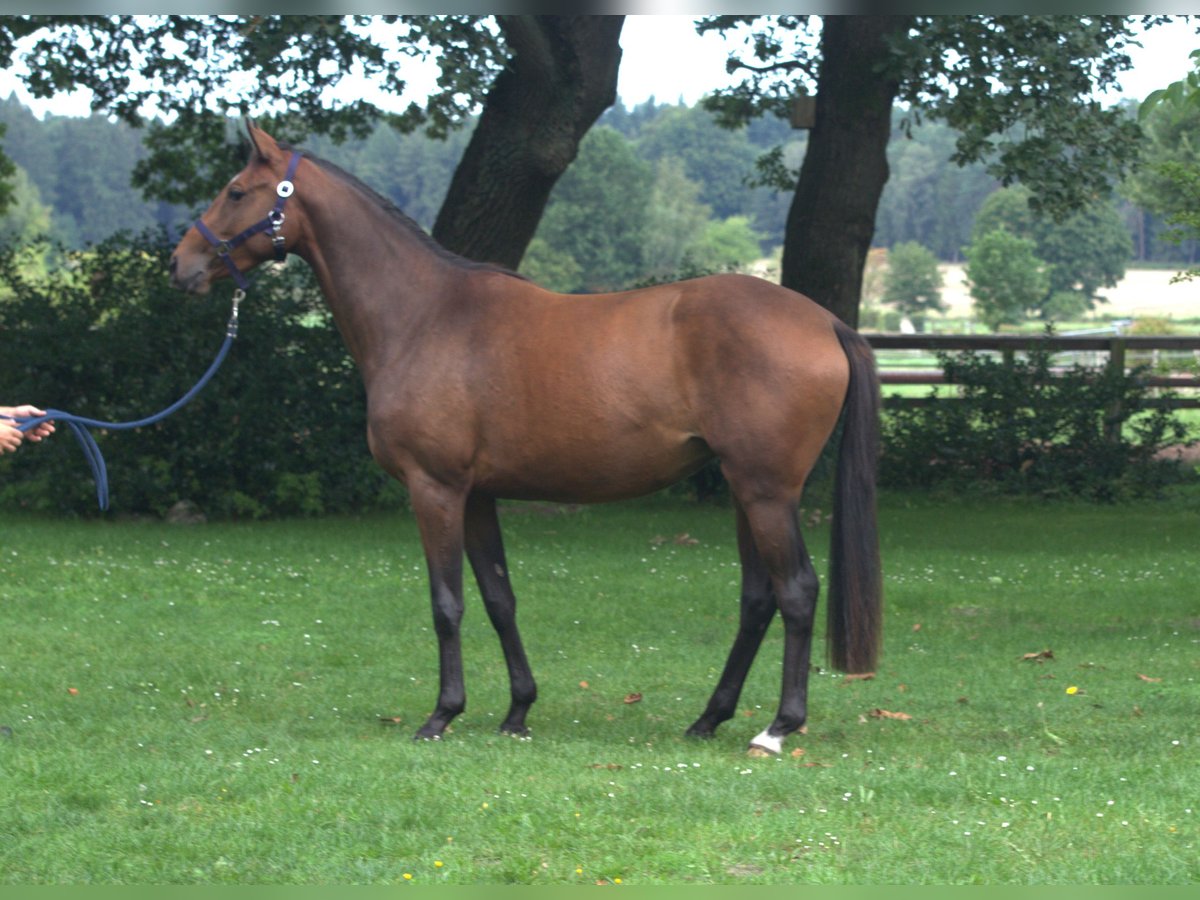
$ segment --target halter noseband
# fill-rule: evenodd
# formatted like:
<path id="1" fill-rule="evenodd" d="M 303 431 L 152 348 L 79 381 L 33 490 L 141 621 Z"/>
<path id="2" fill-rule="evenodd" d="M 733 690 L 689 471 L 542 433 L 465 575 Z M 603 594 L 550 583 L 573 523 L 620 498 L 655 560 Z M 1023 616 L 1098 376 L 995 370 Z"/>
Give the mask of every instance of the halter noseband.
<path id="1" fill-rule="evenodd" d="M 264 219 L 246 229 L 239 234 L 227 240 L 220 239 L 199 218 L 194 224 L 201 235 L 206 238 L 216 251 L 217 255 L 226 266 L 239 289 L 245 292 L 249 287 L 248 280 L 231 258 L 232 251 L 253 236 L 265 232 L 272 238 L 276 262 L 281 262 L 286 258 L 287 252 L 284 246 L 284 238 L 280 231 L 285 218 L 283 208 L 287 200 L 294 192 L 293 180 L 301 155 L 294 151 L 290 158 L 284 179 L 278 183 L 276 190 L 277 198 L 273 207 Z"/>

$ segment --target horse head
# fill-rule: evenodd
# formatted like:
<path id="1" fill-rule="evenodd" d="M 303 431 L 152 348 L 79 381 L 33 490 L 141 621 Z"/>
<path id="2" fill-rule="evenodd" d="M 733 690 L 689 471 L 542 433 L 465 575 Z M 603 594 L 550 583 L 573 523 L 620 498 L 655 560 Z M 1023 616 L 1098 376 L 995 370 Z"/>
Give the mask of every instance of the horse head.
<path id="1" fill-rule="evenodd" d="M 173 252 L 170 263 L 172 279 L 176 286 L 191 293 L 206 294 L 214 280 L 231 276 L 244 291 L 247 285 L 243 273 L 272 258 L 281 261 L 295 243 L 298 228 L 285 217 L 284 206 L 293 189 L 292 182 L 300 155 L 280 147 L 269 134 L 248 121 L 247 131 L 251 145 L 250 157 L 245 167 L 229 181 L 206 211 L 185 234 Z"/>

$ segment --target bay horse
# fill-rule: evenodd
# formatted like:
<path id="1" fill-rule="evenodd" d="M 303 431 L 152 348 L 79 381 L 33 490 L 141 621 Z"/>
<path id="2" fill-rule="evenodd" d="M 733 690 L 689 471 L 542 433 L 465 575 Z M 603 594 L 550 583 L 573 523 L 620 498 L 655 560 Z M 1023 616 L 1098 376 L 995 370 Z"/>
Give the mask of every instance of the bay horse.
<path id="1" fill-rule="evenodd" d="M 750 745 L 772 755 L 806 722 L 808 678 L 818 580 L 798 526 L 798 505 L 806 480 L 840 419 L 842 428 L 832 523 L 827 640 L 831 666 L 850 673 L 874 671 L 881 637 L 881 580 L 875 505 L 879 392 L 873 354 L 865 339 L 809 298 L 762 279 L 728 273 L 615 293 L 573 296 L 555 294 L 508 270 L 459 257 L 439 245 L 389 201 L 329 162 L 288 146 L 247 122 L 251 157 L 174 249 L 170 264 L 174 285 L 200 295 L 222 276 L 245 284 L 244 273 L 269 258 L 294 253 L 311 267 L 366 387 L 368 448 L 379 465 L 407 487 L 427 563 L 440 672 L 436 707 L 414 737 L 437 740 L 466 705 L 460 640 L 464 551 L 505 654 L 512 700 L 500 731 L 522 736 L 537 690 L 515 620 L 515 599 L 497 515 L 497 498 L 583 503 L 628 499 L 665 488 L 716 457 L 728 483 L 735 509 L 741 572 L 740 622 L 723 671 L 706 707 L 686 733 L 707 738 L 733 714 L 747 674 L 777 608 L 785 628 L 779 712 Z"/>

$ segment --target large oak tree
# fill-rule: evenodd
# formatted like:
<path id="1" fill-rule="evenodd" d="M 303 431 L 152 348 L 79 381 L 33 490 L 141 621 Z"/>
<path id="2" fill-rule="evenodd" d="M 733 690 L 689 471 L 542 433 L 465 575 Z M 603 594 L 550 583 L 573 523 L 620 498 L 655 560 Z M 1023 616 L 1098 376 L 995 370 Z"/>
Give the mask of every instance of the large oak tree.
<path id="1" fill-rule="evenodd" d="M 45 97 L 82 87 L 92 90 L 92 108 L 140 125 L 152 114 L 146 142 L 152 154 L 136 168 L 135 180 L 149 197 L 190 204 L 212 195 L 240 162 L 230 136 L 229 117 L 263 111 L 262 119 L 281 137 L 298 141 L 310 133 L 365 136 L 382 119 L 405 131 L 423 127 L 436 136 L 458 126 L 480 108 L 478 125 L 459 164 L 433 231 L 436 238 L 459 253 L 516 267 L 533 235 L 553 185 L 575 157 L 581 137 L 615 98 L 623 16 L 121 16 L 25 16 L 0 19 L 0 68 L 25 63 L 25 80 L 34 96 Z M 387 94 L 402 95 L 413 58 L 435 59 L 440 70 L 436 88 L 425 101 L 393 114 L 366 98 L 338 99 L 333 90 L 355 71 Z"/>
<path id="2" fill-rule="evenodd" d="M 732 126 L 764 114 L 787 115 L 796 97 L 806 91 L 815 94 L 815 115 L 803 164 L 788 186 L 793 190 L 783 252 L 782 283 L 806 293 L 851 324 L 857 323 L 862 276 L 881 192 L 888 176 L 886 149 L 892 132 L 891 113 L 897 103 L 908 110 L 909 122 L 925 117 L 944 121 L 960 132 L 951 163 L 983 161 L 1003 184 L 1019 181 L 1029 186 L 1036 211 L 1059 218 L 1105 194 L 1135 161 L 1140 133 L 1135 121 L 1096 98 L 1132 65 L 1127 50 L 1140 31 L 1138 17 L 1112 16 L 714 16 L 701 21 L 700 31 L 746 32 L 747 52 L 731 56 L 729 69 L 746 74 L 739 86 L 717 92 L 706 104 Z M 1140 26 L 1156 25 L 1163 18 L 1141 17 Z"/>

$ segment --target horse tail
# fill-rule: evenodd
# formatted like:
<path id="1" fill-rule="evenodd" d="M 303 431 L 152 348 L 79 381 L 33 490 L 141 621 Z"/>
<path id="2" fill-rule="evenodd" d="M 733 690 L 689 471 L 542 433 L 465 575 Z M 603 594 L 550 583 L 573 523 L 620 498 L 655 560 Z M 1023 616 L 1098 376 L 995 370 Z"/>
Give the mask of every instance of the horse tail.
<path id="1" fill-rule="evenodd" d="M 835 669 L 850 673 L 874 672 L 878 658 L 882 632 L 882 581 L 876 506 L 876 475 L 878 462 L 880 394 L 874 355 L 869 344 L 852 328 L 838 320 L 834 330 L 848 361 L 851 372 L 842 414 L 842 432 L 835 477 L 829 575 L 827 636 L 829 662 Z"/>

